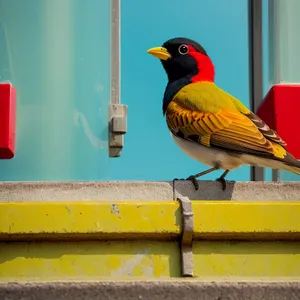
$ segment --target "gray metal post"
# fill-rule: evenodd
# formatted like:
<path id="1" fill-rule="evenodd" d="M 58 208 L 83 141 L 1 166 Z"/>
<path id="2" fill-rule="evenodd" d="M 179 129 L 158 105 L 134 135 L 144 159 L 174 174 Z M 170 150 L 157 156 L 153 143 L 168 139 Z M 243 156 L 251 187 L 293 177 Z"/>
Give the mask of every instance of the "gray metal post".
<path id="1" fill-rule="evenodd" d="M 255 113 L 263 98 L 263 91 L 262 68 L 262 0 L 248 0 L 248 5 L 249 15 L 248 19 L 249 33 L 249 59 L 250 67 L 249 65 L 250 79 L 250 98 L 251 108 Z M 259 167 L 251 167 L 251 181 L 264 181 L 264 169 Z"/>
<path id="2" fill-rule="evenodd" d="M 280 22 L 278 14 L 278 7 L 277 2 L 273 0 L 268 2 L 269 29 L 269 76 L 270 80 L 273 84 L 281 82 L 280 58 L 280 39 L 278 38 Z M 280 181 L 280 170 L 272 170 L 272 181 Z"/>
<path id="3" fill-rule="evenodd" d="M 109 157 L 120 157 L 122 149 L 124 145 L 124 135 L 127 131 L 127 106 L 121 104 L 120 97 L 120 67 L 121 63 L 120 56 L 120 0 L 111 0 L 111 99 L 109 109 Z"/>

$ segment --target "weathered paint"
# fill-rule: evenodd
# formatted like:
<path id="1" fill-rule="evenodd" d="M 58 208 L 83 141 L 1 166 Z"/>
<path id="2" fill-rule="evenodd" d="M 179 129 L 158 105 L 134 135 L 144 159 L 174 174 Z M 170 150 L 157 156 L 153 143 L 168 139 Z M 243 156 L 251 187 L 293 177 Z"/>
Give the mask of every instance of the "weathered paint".
<path id="1" fill-rule="evenodd" d="M 161 235 L 161 238 L 166 238 L 170 236 L 177 237 L 180 232 L 180 211 L 177 201 L 147 203 L 149 202 L 129 203 L 124 202 L 112 203 L 98 202 L 46 202 L 0 203 L 0 210 L 1 214 L 0 223 L 0 239 L 5 240 L 14 236 L 20 238 L 24 235 L 30 235 L 34 238 L 43 237 L 54 238 L 60 236 L 76 236 L 76 238 L 86 236 L 93 236 L 99 238 L 123 238 L 134 237 L 138 235 L 146 236 Z"/>
<path id="2" fill-rule="evenodd" d="M 176 201 L 152 202 L 96 202 L 38 202 L 0 203 L 0 281 L 23 280 L 111 279 L 164 279 L 180 277 L 180 255 L 179 240 L 181 228 L 180 204 Z M 246 202 L 224 201 L 192 201 L 194 215 L 195 229 L 193 248 L 194 264 L 194 274 L 200 278 L 271 278 L 300 278 L 300 242 L 292 240 L 299 239 L 300 227 L 300 203 L 291 201 L 287 202 Z M 286 241 L 274 241 L 279 238 Z"/>
<path id="3" fill-rule="evenodd" d="M 0 240 L 23 239 L 27 241 L 31 239 L 54 239 L 62 238 L 89 239 L 93 238 L 102 239 L 148 238 L 165 239 L 179 237 L 181 228 L 181 219 L 179 203 L 175 201 L 163 202 L 121 202 L 115 203 L 94 201 L 96 202 L 38 202 L 0 203 Z M 276 238 L 299 239 L 300 231 L 300 202 L 247 202 L 225 201 L 192 201 L 195 222 L 194 227 L 196 239 L 226 238 L 251 239 L 255 238 L 272 239 Z"/>
<path id="4" fill-rule="evenodd" d="M 293 239 L 299 239 L 300 235 L 300 201 L 272 202 L 250 202 L 218 201 L 205 201 L 201 202 L 193 201 L 193 209 L 195 216 L 195 222 L 194 229 L 196 238 L 219 238 L 252 239 L 257 238 L 271 240 L 276 238 Z"/>
<path id="5" fill-rule="evenodd" d="M 204 277 L 208 277 L 227 278 L 231 279 L 236 278 L 258 278 L 262 279 L 279 278 L 300 278 L 300 242 L 252 242 L 220 241 L 204 241 L 194 243 L 193 247 L 194 259 L 194 269 L 195 276 Z"/>
<path id="6" fill-rule="evenodd" d="M 90 280 L 147 279 L 168 279 L 180 277 L 180 264 L 179 247 L 176 242 L 140 241 L 86 241 L 84 242 L 24 242 L 0 243 L 0 281 L 35 280 L 39 281 L 54 280 Z M 195 276 L 201 279 L 245 279 L 250 278 L 262 280 L 272 278 L 289 279 L 296 279 L 300 277 L 300 244 L 296 242 L 244 242 L 198 241 L 193 244 L 194 262 L 194 270 Z"/>
<path id="7" fill-rule="evenodd" d="M 32 242 L 28 243 L 24 242 L 0 243 L 0 281 L 27 280 L 41 280 L 92 279 L 107 278 L 105 279 L 130 278 L 161 278 L 180 277 L 180 265 L 179 246 L 175 241 L 171 242 L 145 241 L 108 241 L 104 242 L 94 241 L 84 241 L 80 242 Z"/>

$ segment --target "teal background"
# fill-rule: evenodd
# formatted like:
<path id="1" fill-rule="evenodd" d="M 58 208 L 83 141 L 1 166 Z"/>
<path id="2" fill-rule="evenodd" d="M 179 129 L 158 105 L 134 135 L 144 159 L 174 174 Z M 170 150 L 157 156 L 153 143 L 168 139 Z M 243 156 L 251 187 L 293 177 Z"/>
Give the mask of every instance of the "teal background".
<path id="1" fill-rule="evenodd" d="M 14 159 L 0 162 L 0 180 L 91 180 L 106 179 L 109 171 L 108 164 L 107 124 L 108 118 L 108 106 L 110 99 L 110 0 L 103 0 L 0 0 L 0 82 L 11 81 L 17 89 L 17 143 L 16 155 Z"/>
<path id="2" fill-rule="evenodd" d="M 121 1 L 122 7 L 122 49 L 122 86 L 121 93 L 123 102 L 129 106 L 128 132 L 125 137 L 125 147 L 120 158 L 110 161 L 111 171 L 110 179 L 131 180 L 171 180 L 175 177 L 183 178 L 206 169 L 207 167 L 183 154 L 173 141 L 167 129 L 162 112 L 162 98 L 166 82 L 166 76 L 159 61 L 145 52 L 148 48 L 161 45 L 165 40 L 177 36 L 182 36 L 194 39 L 204 46 L 216 66 L 216 83 L 221 87 L 238 98 L 248 106 L 249 102 L 249 90 L 248 29 L 248 0 L 189 0 L 185 1 L 177 0 L 161 0 L 145 1 L 127 0 Z M 249 167 L 243 167 L 228 174 L 228 179 L 239 180 L 250 180 Z M 207 175 L 202 179 L 216 179 L 222 171 Z"/>
<path id="3" fill-rule="evenodd" d="M 177 36 L 185 36 L 196 40 L 203 45 L 215 64 L 217 84 L 249 106 L 248 15 L 248 0 L 165 0 L 141 1 L 131 0 L 121 1 L 121 101 L 129 106 L 128 123 L 128 132 L 125 136 L 125 145 L 120 158 L 108 159 L 107 129 L 108 107 L 110 97 L 110 0 L 96 0 L 0 0 L 0 82 L 12 82 L 17 90 L 17 151 L 14 160 L 0 161 L 0 180 L 170 180 L 176 177 L 185 177 L 206 169 L 204 165 L 187 157 L 174 143 L 167 129 L 162 112 L 162 98 L 166 83 L 166 76 L 159 61 L 146 53 L 147 48 L 160 45 L 167 39 Z M 268 36 L 268 0 L 263 0 L 263 67 L 264 95 L 272 84 L 269 77 Z M 229 173 L 228 179 L 242 181 L 250 179 L 249 167 L 243 167 Z M 202 179 L 216 179 L 222 171 L 207 175 Z M 282 180 L 288 180 L 291 175 L 282 172 Z M 271 170 L 266 170 L 266 179 L 271 180 Z"/>

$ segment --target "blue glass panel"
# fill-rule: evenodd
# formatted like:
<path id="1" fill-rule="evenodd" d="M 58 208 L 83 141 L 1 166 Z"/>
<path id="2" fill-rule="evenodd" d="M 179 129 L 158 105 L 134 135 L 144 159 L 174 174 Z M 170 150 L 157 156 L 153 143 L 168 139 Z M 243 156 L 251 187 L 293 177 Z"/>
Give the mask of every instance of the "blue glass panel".
<path id="1" fill-rule="evenodd" d="M 128 133 L 125 137 L 125 147 L 120 159 L 111 161 L 112 179 L 139 180 L 169 180 L 175 177 L 185 177 L 205 169 L 204 165 L 185 156 L 172 140 L 162 115 L 161 102 L 166 82 L 166 77 L 159 61 L 145 52 L 148 48 L 161 45 L 164 41 L 172 37 L 181 36 L 193 38 L 203 45 L 213 60 L 216 67 L 216 83 L 221 87 L 238 98 L 249 107 L 249 85 L 248 34 L 248 0 L 163 0 L 143 1 L 127 0 L 122 2 L 122 41 L 121 45 L 122 61 L 122 102 L 128 104 L 129 108 Z M 249 167 L 243 167 L 230 173 L 227 178 L 238 180 L 249 180 L 250 175 Z M 207 175 L 204 179 L 215 179 L 222 171 Z"/>
<path id="2" fill-rule="evenodd" d="M 289 83 L 290 82 L 299 84 L 300 80 L 300 59 L 299 55 L 300 49 L 300 39 L 299 32 L 300 22 L 299 15 L 300 5 L 300 1 L 295 0 L 285 1 L 281 1 L 275 0 L 275 8 L 277 13 L 278 19 L 279 24 L 280 24 L 278 33 L 280 42 L 279 57 L 281 77 L 281 81 Z M 300 176 L 296 174 L 289 172 L 284 171 L 280 171 L 280 181 L 300 181 Z"/>
<path id="3" fill-rule="evenodd" d="M 299 30 L 300 22 L 299 15 L 300 5 L 300 1 L 296 0 L 285 1 L 273 0 L 268 3 L 273 8 L 271 12 L 274 20 L 270 24 L 269 30 L 271 38 L 269 46 L 270 50 L 269 79 L 272 84 L 281 83 L 300 83 L 300 56 L 299 58 L 300 46 Z M 300 181 L 300 176 L 290 172 L 280 171 L 280 181 Z"/>
<path id="4" fill-rule="evenodd" d="M 16 155 L 14 159 L 0 162 L 0 180 L 91 180 L 106 179 L 108 172 L 108 138 L 107 134 L 108 106 L 110 98 L 110 0 L 91 0 L 87 1 L 77 0 L 0 0 L 0 82 L 10 81 L 15 85 L 17 92 L 17 144 Z"/>

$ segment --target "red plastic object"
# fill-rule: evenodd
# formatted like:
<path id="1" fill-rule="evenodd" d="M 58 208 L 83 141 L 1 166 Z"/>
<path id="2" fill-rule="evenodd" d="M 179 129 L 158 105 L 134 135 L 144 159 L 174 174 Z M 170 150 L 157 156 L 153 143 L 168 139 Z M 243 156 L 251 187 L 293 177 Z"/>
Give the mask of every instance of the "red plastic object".
<path id="1" fill-rule="evenodd" d="M 14 157 L 15 153 L 15 142 L 16 120 L 16 91 L 12 84 L 0 84 L 0 159 L 10 159 Z"/>
<path id="2" fill-rule="evenodd" d="M 277 131 L 280 136 L 287 144 L 287 150 L 298 159 L 300 159 L 300 84 L 275 84 L 270 90 L 264 99 L 260 107 L 258 108 L 257 115 L 262 119 L 273 129 Z"/>

